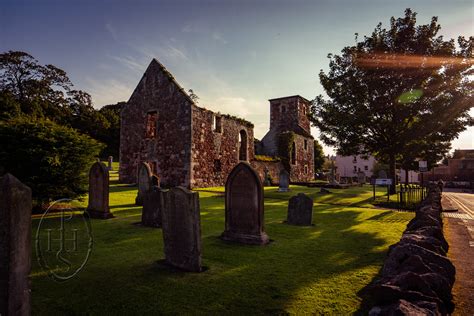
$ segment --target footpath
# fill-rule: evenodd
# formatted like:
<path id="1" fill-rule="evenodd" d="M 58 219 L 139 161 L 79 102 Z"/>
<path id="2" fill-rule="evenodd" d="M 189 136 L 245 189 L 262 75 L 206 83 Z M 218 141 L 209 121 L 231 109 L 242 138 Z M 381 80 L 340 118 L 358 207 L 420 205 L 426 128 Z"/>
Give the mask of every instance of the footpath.
<path id="1" fill-rule="evenodd" d="M 452 315 L 474 315 L 474 218 L 468 212 L 463 210 L 464 205 L 458 205 L 456 201 L 443 196 L 442 203 L 443 209 L 449 212 L 443 213 L 444 221 L 444 230 L 445 236 L 449 244 L 449 249 L 448 256 L 456 269 L 455 283 L 453 289 L 453 300 L 455 304 L 455 309 Z M 457 212 L 453 212 L 457 209 Z"/>

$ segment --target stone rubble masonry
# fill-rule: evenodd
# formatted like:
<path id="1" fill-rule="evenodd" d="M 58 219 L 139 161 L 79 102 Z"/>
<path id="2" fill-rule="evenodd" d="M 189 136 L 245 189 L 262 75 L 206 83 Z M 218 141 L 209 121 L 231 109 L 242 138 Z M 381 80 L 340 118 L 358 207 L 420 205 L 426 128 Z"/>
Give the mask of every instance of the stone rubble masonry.
<path id="1" fill-rule="evenodd" d="M 31 268 L 31 226 L 32 196 L 31 189 L 10 174 L 5 174 L 0 180 L 0 315 L 31 315 L 31 299 L 29 275 Z"/>
<path id="2" fill-rule="evenodd" d="M 283 164 L 279 161 L 274 162 L 260 161 L 253 160 L 250 163 L 259 176 L 262 183 L 265 181 L 265 170 L 268 170 L 268 174 L 270 175 L 272 181 L 271 182 L 272 185 L 278 185 L 279 181 L 279 179 L 280 171 L 284 169 L 284 168 Z"/>
<path id="3" fill-rule="evenodd" d="M 437 185 L 432 185 L 426 198 L 416 212 L 415 218 L 410 221 L 400 241 L 396 244 L 391 246 L 380 274 L 380 278 L 367 287 L 366 291 L 374 305 L 370 310 L 368 315 L 444 315 L 451 314 L 454 309 L 451 292 L 455 278 L 455 268 L 446 255 L 448 249 L 448 245 L 443 235 L 443 226 L 441 214 L 441 192 Z"/>

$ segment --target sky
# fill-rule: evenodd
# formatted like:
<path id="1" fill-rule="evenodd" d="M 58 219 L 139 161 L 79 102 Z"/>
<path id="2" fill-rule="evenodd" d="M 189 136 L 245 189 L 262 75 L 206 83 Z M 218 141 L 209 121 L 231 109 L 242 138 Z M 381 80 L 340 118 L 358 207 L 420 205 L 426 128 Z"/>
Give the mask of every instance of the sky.
<path id="1" fill-rule="evenodd" d="M 269 128 L 269 99 L 298 94 L 310 100 L 324 92 L 318 77 L 320 70 L 327 71 L 329 67 L 328 53 L 338 54 L 343 47 L 355 44 L 354 34 L 370 35 L 379 21 L 387 27 L 391 16 L 401 17 L 407 7 L 418 13 L 417 22 L 427 24 L 433 16 L 438 16 L 442 28 L 440 34 L 448 38 L 474 35 L 474 2 L 461 0 L 442 1 L 434 0 L 401 1 L 373 0 L 292 1 L 288 0 L 244 1 L 165 1 L 137 0 L 133 1 L 67 0 L 0 0 L 0 51 L 19 50 L 30 53 L 42 64 L 52 64 L 66 71 L 76 88 L 91 93 L 95 108 L 110 104 L 128 100 L 152 58 L 157 58 L 186 90 L 191 89 L 199 96 L 199 105 L 212 110 L 239 116 L 253 122 L 255 126 L 255 137 L 261 139 Z M 453 142 L 453 149 L 474 147 L 474 128 L 469 128 Z M 333 149 L 324 146 L 325 154 L 331 154 Z M 314 127 L 311 132 L 317 138 L 319 133 Z"/>

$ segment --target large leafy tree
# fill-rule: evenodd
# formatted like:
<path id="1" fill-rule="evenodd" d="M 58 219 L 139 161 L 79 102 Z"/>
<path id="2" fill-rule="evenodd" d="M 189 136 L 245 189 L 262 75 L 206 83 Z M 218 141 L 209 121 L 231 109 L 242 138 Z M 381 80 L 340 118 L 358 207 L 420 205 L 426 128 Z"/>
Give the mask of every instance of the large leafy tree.
<path id="1" fill-rule="evenodd" d="M 96 110 L 93 106 L 91 96 L 86 92 L 74 88 L 65 71 L 52 65 L 41 65 L 34 57 L 27 53 L 19 51 L 8 51 L 0 55 L 0 120 L 25 115 L 31 118 L 46 118 L 65 126 L 72 127 L 108 145 L 100 155 L 104 157 L 111 155 L 118 156 L 119 136 L 119 124 L 120 104 L 107 106 L 100 110 Z"/>
<path id="2" fill-rule="evenodd" d="M 12 174 L 32 188 L 32 192 L 38 208 L 53 200 L 63 198 L 76 198 L 87 192 L 88 180 L 88 170 L 101 150 L 103 145 L 91 138 L 78 132 L 74 129 L 63 126 L 46 119 L 33 119 L 29 117 L 23 116 L 6 121 L 0 122 L 0 174 L 7 172 Z"/>
<path id="3" fill-rule="evenodd" d="M 320 143 L 316 140 L 314 140 L 314 168 L 315 172 L 318 172 L 322 170 L 324 165 L 325 159 L 323 148 Z"/>
<path id="4" fill-rule="evenodd" d="M 370 36 L 365 36 L 361 42 L 356 38 L 356 45 L 343 48 L 341 55 L 330 55 L 329 73 L 320 72 L 320 79 L 328 98 L 319 95 L 313 102 L 311 116 L 312 123 L 321 130 L 321 139 L 327 144 L 337 147 L 338 152 L 346 155 L 363 154 L 373 154 L 380 160 L 388 163 L 390 168 L 390 177 L 395 180 L 395 166 L 397 161 L 424 157 L 427 151 L 418 149 L 428 147 L 432 143 L 436 144 L 435 148 L 443 155 L 448 151 L 450 142 L 469 126 L 474 124 L 469 112 L 472 104 L 474 86 L 471 78 L 474 73 L 472 56 L 474 43 L 474 38 L 459 37 L 457 43 L 453 40 L 446 40 L 438 34 L 440 27 L 435 16 L 428 25 L 416 25 L 416 14 L 407 8 L 404 17 L 390 19 L 390 27 L 385 30 L 380 22 Z"/>

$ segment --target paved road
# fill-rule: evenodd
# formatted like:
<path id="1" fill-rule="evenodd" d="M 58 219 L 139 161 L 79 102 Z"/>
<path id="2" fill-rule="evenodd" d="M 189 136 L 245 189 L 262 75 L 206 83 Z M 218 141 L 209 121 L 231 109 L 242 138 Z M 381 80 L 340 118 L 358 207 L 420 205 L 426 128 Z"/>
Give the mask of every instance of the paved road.
<path id="1" fill-rule="evenodd" d="M 443 192 L 443 195 L 447 197 L 452 203 L 453 205 L 458 207 L 459 211 L 470 215 L 471 218 L 474 219 L 474 194 L 470 193 L 448 192 Z"/>

